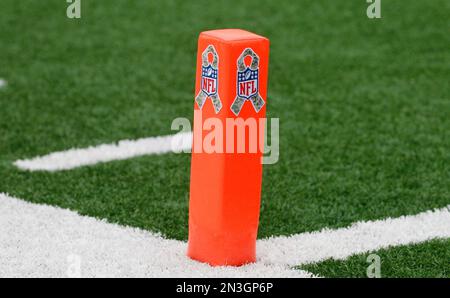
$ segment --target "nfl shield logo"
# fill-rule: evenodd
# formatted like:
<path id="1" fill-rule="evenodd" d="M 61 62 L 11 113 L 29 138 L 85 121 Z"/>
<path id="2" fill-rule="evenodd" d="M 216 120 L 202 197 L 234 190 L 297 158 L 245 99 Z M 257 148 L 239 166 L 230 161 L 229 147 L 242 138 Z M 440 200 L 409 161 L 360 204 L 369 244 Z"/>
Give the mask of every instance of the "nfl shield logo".
<path id="1" fill-rule="evenodd" d="M 250 48 L 246 48 L 238 58 L 237 63 L 236 97 L 231 106 L 231 111 L 238 117 L 246 101 L 250 101 L 257 113 L 262 109 L 265 103 L 259 92 L 259 66 L 260 60 L 258 55 Z M 250 66 L 247 66 L 244 60 L 247 57 L 251 57 L 251 61 Z"/>
<path id="2" fill-rule="evenodd" d="M 257 95 L 259 91 L 259 76 L 258 69 L 254 70 L 250 69 L 248 66 L 244 71 L 238 71 L 237 75 L 238 77 L 237 91 L 237 95 L 242 98 L 248 99 Z"/>
<path id="3" fill-rule="evenodd" d="M 203 51 L 202 56 L 202 63 L 200 85 L 200 90 L 197 95 L 195 100 L 201 110 L 207 98 L 210 98 L 214 107 L 216 114 L 221 110 L 222 106 L 219 95 L 218 88 L 218 76 L 219 58 L 218 54 L 213 45 L 208 45 L 208 47 Z M 212 55 L 212 61 L 210 62 L 208 58 L 209 55 Z"/>
<path id="4" fill-rule="evenodd" d="M 217 82 L 218 74 L 218 70 L 214 68 L 210 65 L 206 66 L 202 66 L 202 75 L 201 88 L 204 93 L 208 96 L 216 95 L 218 86 Z"/>

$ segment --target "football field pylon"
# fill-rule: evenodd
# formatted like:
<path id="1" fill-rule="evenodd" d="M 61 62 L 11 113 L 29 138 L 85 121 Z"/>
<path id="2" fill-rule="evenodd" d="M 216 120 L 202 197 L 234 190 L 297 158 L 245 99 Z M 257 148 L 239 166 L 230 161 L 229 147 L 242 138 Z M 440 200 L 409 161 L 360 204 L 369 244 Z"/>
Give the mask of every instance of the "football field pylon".
<path id="1" fill-rule="evenodd" d="M 255 152 L 247 149 L 243 152 L 229 149 L 239 143 L 245 142 L 246 148 L 250 148 L 250 128 L 243 128 L 247 133 L 236 133 L 234 125 L 232 132 L 228 131 L 223 135 L 217 134 L 215 142 L 222 142 L 227 149 L 223 151 L 217 150 L 213 152 L 198 149 L 207 142 L 207 134 L 212 122 L 220 125 L 224 128 L 229 120 L 243 120 L 242 123 L 256 123 L 258 132 L 264 131 L 264 123 L 259 119 L 265 119 L 266 111 L 269 50 L 269 39 L 247 31 L 236 29 L 226 29 L 201 32 L 198 42 L 197 67 L 195 92 L 193 148 L 192 152 L 190 190 L 188 257 L 214 266 L 225 265 L 237 266 L 256 261 L 256 242 L 259 220 L 262 178 L 262 150 Z M 259 143 L 263 137 L 259 132 Z"/>

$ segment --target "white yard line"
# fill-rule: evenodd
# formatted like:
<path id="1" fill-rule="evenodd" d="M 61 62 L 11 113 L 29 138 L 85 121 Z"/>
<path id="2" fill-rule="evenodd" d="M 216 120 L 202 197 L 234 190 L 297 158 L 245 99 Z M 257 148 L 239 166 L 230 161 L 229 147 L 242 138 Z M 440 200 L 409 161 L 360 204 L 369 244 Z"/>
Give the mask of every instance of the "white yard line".
<path id="1" fill-rule="evenodd" d="M 125 140 L 121 141 L 116 144 L 107 144 L 81 149 L 71 149 L 66 151 L 56 152 L 43 156 L 30 159 L 19 160 L 14 163 L 17 167 L 23 170 L 36 171 L 52 171 L 67 170 L 89 165 L 117 160 L 122 160 L 144 155 L 161 154 L 172 152 L 178 152 L 190 150 L 192 143 L 192 133 L 188 132 L 171 135 L 146 138 L 135 140 Z"/>
<path id="2" fill-rule="evenodd" d="M 7 81 L 1 78 L 0 79 L 0 89 L 6 87 L 7 85 Z"/>
<path id="3" fill-rule="evenodd" d="M 397 218 L 389 218 L 382 220 L 355 223 L 349 227 L 333 230 L 327 229 L 317 232 L 299 234 L 288 237 L 279 237 L 266 239 L 259 241 L 259 257 L 266 262 L 272 264 L 294 265 L 317 262 L 330 258 L 337 259 L 345 259 L 349 256 L 390 247 L 418 243 L 437 238 L 450 238 L 450 205 L 441 209 L 424 212 L 416 215 L 404 216 Z"/>
<path id="4" fill-rule="evenodd" d="M 76 277 L 80 275 L 84 277 L 311 277 L 309 273 L 291 269 L 287 266 L 258 263 L 241 267 L 227 267 L 215 268 L 186 258 L 186 242 L 169 240 L 150 232 L 111 224 L 92 218 L 80 216 L 74 212 L 44 205 L 33 204 L 0 194 L 0 277 Z"/>
<path id="5" fill-rule="evenodd" d="M 311 273 L 292 269 L 292 266 L 318 261 L 328 258 L 342 259 L 354 254 L 391 246 L 417 243 L 436 238 L 450 238 L 450 211 L 448 207 L 411 216 L 355 224 L 348 228 L 301 234 L 289 237 L 277 237 L 258 241 L 258 260 L 255 264 L 239 267 L 213 267 L 190 260 L 186 256 L 186 242 L 165 239 L 157 234 L 132 228 L 119 226 L 88 217 L 81 216 L 74 212 L 49 206 L 30 203 L 0 194 L 0 277 L 28 276 L 33 277 L 60 277 L 80 275 L 84 277 L 269 277 L 311 277 Z"/>

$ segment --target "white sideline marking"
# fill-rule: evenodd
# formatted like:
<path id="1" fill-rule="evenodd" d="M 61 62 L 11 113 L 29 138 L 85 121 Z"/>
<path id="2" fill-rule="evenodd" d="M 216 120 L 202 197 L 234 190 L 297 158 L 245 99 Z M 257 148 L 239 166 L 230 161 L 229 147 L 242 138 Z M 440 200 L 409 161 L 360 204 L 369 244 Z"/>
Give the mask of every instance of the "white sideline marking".
<path id="1" fill-rule="evenodd" d="M 65 151 L 52 153 L 44 156 L 23 160 L 14 161 L 15 166 L 23 170 L 36 171 L 54 171 L 67 170 L 79 167 L 117 160 L 122 160 L 144 155 L 161 154 L 172 152 L 180 152 L 184 150 L 190 150 L 192 143 L 192 132 L 186 132 L 173 135 L 162 136 L 146 138 L 135 140 L 126 140 L 120 141 L 116 144 L 105 144 L 93 147 L 89 147 L 84 149 L 72 149 Z"/>
<path id="2" fill-rule="evenodd" d="M 157 234 L 137 229 L 110 224 L 93 218 L 81 216 L 71 211 L 44 205 L 33 204 L 0 194 L 0 277 L 77 277 L 79 272 L 84 277 L 311 277 L 312 275 L 303 271 L 295 270 L 283 265 L 271 265 L 260 263 L 239 267 L 212 267 L 186 258 L 186 242 L 165 239 Z M 79 263 L 81 271 L 77 270 Z"/>
<path id="3" fill-rule="evenodd" d="M 259 241 L 259 257 L 272 264 L 281 264 L 294 265 L 318 262 L 329 258 L 338 259 L 345 259 L 354 254 L 359 254 L 390 247 L 418 243 L 437 238 L 450 238 L 450 204 L 442 209 L 432 210 L 415 215 L 392 218 L 381 220 L 355 223 L 349 227 L 333 230 L 327 229 L 317 232 L 299 234 L 288 237 L 283 236 L 274 238 L 270 238 Z"/>
<path id="4" fill-rule="evenodd" d="M 0 79 L 0 89 L 6 87 L 7 85 L 7 81 L 1 78 Z"/>
<path id="5" fill-rule="evenodd" d="M 189 259 L 185 256 L 186 242 L 165 239 L 157 234 L 133 228 L 119 226 L 92 218 L 81 216 L 74 212 L 50 206 L 32 204 L 0 193 L 0 277 L 65 277 L 74 273 L 73 256 L 80 258 L 82 277 L 314 277 L 311 273 L 292 269 L 292 266 L 318 261 L 329 258 L 343 259 L 351 255 L 387 247 L 421 242 L 436 238 L 450 238 L 450 206 L 438 210 L 430 211 L 411 216 L 355 224 L 348 228 L 300 234 L 289 237 L 277 237 L 261 240 L 257 242 L 258 261 L 254 264 L 238 267 L 212 267 Z"/>

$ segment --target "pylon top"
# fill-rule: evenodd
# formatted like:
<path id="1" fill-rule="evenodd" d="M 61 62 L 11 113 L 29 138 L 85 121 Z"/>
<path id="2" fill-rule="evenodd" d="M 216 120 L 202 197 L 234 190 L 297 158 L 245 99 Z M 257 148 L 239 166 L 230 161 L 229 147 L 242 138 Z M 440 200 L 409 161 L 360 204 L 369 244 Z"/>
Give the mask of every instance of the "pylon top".
<path id="1" fill-rule="evenodd" d="M 258 40 L 262 39 L 266 40 L 268 39 L 264 37 L 248 31 L 240 29 L 218 29 L 220 30 L 215 30 L 205 31 L 200 34 L 202 35 L 220 40 L 224 42 L 231 42 L 251 40 Z"/>

